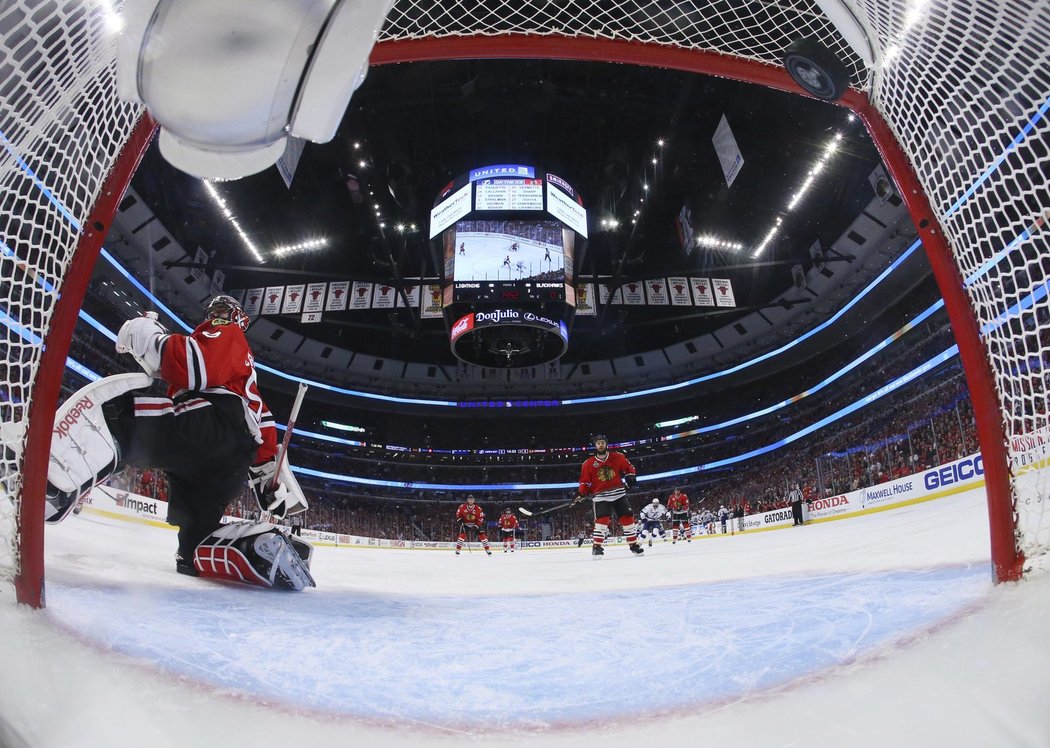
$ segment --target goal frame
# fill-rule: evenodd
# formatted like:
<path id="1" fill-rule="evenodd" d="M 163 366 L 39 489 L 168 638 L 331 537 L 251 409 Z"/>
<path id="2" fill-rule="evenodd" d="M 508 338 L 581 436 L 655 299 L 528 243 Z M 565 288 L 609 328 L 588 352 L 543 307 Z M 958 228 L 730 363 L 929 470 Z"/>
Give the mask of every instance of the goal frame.
<path id="1" fill-rule="evenodd" d="M 1010 469 L 1001 409 L 990 364 L 976 318 L 946 236 L 903 149 L 866 94 L 851 88 L 838 103 L 854 112 L 864 124 L 898 188 L 926 250 L 954 332 L 974 408 L 979 442 L 984 462 L 988 507 L 993 579 L 998 582 L 1020 579 L 1024 558 L 1015 544 Z M 62 375 L 78 313 L 104 239 L 119 204 L 155 132 L 157 124 L 147 115 L 143 115 L 112 169 L 74 253 L 46 337 L 46 347 L 35 379 L 23 459 L 16 553 L 21 561 L 14 580 L 18 601 L 36 608 L 45 605 L 43 507 L 51 434 Z M 731 79 L 807 96 L 783 68 L 717 52 L 626 40 L 514 34 L 463 36 L 385 41 L 376 44 L 369 59 L 371 65 L 466 59 L 549 59 L 616 63 L 663 68 Z"/>

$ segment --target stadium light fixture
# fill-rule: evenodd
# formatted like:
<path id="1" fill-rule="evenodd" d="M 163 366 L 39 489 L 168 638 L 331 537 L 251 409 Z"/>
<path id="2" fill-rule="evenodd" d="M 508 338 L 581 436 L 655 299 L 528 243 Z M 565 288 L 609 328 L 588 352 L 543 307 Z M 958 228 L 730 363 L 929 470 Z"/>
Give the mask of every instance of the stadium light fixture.
<path id="1" fill-rule="evenodd" d="M 327 238 L 323 237 L 319 238 L 307 240 L 295 244 L 276 247 L 273 251 L 278 256 L 283 256 L 308 252 L 324 248 L 328 246 L 328 242 Z"/>
<path id="2" fill-rule="evenodd" d="M 206 191 L 219 208 L 241 239 L 243 244 L 245 245 L 260 264 L 264 264 L 265 260 L 258 248 L 247 233 L 240 224 L 235 216 L 217 189 L 210 180 L 202 180 Z"/>

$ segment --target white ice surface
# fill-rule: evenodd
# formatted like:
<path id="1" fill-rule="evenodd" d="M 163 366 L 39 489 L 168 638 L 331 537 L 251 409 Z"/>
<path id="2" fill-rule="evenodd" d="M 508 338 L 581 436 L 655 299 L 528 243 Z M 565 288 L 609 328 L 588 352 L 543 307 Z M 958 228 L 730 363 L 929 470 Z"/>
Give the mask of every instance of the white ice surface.
<path id="1" fill-rule="evenodd" d="M 564 256 L 561 248 L 509 235 L 494 235 L 471 233 L 459 233 L 457 237 L 454 277 L 456 281 L 489 280 L 520 280 L 547 272 L 563 270 Z M 459 255 L 459 244 L 465 245 L 465 254 Z M 509 248 L 514 242 L 520 246 L 517 252 Z M 504 265 L 504 259 L 510 257 L 510 268 Z M 548 247 L 551 260 L 545 259 Z M 520 261 L 523 268 L 517 268 Z"/>
<path id="2" fill-rule="evenodd" d="M 641 559 L 616 546 L 599 562 L 584 549 L 485 554 L 474 552 L 317 549 L 313 566 L 319 588 L 293 595 L 183 578 L 173 572 L 174 532 L 83 514 L 47 530 L 48 609 L 37 613 L 0 603 L 0 685 L 1 745 L 66 746 L 323 745 L 582 745 L 611 739 L 641 745 L 814 746 L 1050 746 L 1050 577 L 1039 576 L 1017 585 L 991 586 L 983 491 L 850 520 L 654 547 Z"/>

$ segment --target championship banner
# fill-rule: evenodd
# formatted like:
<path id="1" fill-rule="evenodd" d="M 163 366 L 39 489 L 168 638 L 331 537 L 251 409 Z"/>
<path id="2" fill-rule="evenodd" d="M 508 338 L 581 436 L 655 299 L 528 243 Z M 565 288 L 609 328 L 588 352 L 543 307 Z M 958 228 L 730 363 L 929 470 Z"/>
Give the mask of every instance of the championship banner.
<path id="1" fill-rule="evenodd" d="M 420 286 L 416 285 L 412 285 L 404 287 L 405 295 L 408 300 L 408 307 L 414 309 L 419 307 L 420 301 Z M 405 306 L 400 294 L 398 293 L 395 306 L 400 307 Z"/>
<path id="2" fill-rule="evenodd" d="M 283 286 L 266 287 L 261 314 L 266 315 L 275 315 L 280 313 L 285 287 Z"/>
<path id="3" fill-rule="evenodd" d="M 325 311 L 344 311 L 347 307 L 348 301 L 349 281 L 342 281 L 338 282 L 333 282 L 329 284 L 328 296 L 325 306 Z"/>
<path id="4" fill-rule="evenodd" d="M 597 285 L 599 302 L 602 306 L 609 304 L 610 292 L 608 286 L 600 280 Z"/>
<path id="5" fill-rule="evenodd" d="M 253 317 L 259 315 L 265 292 L 265 288 L 253 288 L 247 290 L 243 303 L 244 310 L 248 315 Z"/>
<path id="6" fill-rule="evenodd" d="M 324 304 L 326 283 L 323 282 L 319 283 L 312 283 L 307 285 L 304 304 L 304 312 L 308 313 L 315 312 L 322 312 Z"/>
<path id="7" fill-rule="evenodd" d="M 591 283 L 583 283 L 578 286 L 576 290 L 576 315 L 581 316 L 594 316 L 596 313 L 596 307 L 594 303 L 595 284 Z"/>
<path id="8" fill-rule="evenodd" d="M 378 309 L 385 309 L 394 308 L 397 291 L 393 286 L 376 284 L 373 296 L 373 300 L 372 307 Z"/>
<path id="9" fill-rule="evenodd" d="M 730 280 L 713 278 L 711 280 L 714 290 L 714 295 L 717 307 L 736 307 L 735 298 Z"/>
<path id="10" fill-rule="evenodd" d="M 303 298 L 305 291 L 305 284 L 290 285 L 286 289 L 285 297 L 282 309 L 282 314 L 297 314 L 301 312 Z"/>
<path id="11" fill-rule="evenodd" d="M 641 305 L 645 303 L 643 284 L 639 282 L 630 282 L 621 286 L 618 293 L 622 293 L 622 302 L 617 302 L 614 295 L 614 303 L 623 303 L 629 305 Z"/>
<path id="12" fill-rule="evenodd" d="M 373 288 L 373 284 L 369 282 L 365 282 L 355 281 L 350 295 L 351 297 L 350 308 L 355 310 L 371 308 Z"/>
<path id="13" fill-rule="evenodd" d="M 212 295 L 218 295 L 222 293 L 225 282 L 225 275 L 222 270 L 216 269 L 212 277 L 210 290 L 211 290 Z"/>
<path id="14" fill-rule="evenodd" d="M 667 279 L 653 279 L 645 281 L 645 286 L 647 303 L 651 305 L 667 305 L 670 303 L 668 295 Z"/>
<path id="15" fill-rule="evenodd" d="M 555 360 L 544 365 L 544 379 L 551 380 L 561 380 L 561 367 L 560 360 Z"/>
<path id="16" fill-rule="evenodd" d="M 692 289 L 695 306 L 714 306 L 715 303 L 711 288 L 710 280 L 706 278 L 690 278 L 690 284 Z"/>
<path id="17" fill-rule="evenodd" d="M 692 300 L 689 293 L 689 285 L 686 277 L 671 277 L 667 279 L 670 290 L 670 299 L 671 305 L 678 306 L 692 306 Z"/>
<path id="18" fill-rule="evenodd" d="M 429 318 L 440 318 L 442 315 L 442 290 L 440 284 L 424 284 L 421 290 L 421 298 L 420 317 L 424 319 Z"/>
<path id="19" fill-rule="evenodd" d="M 194 267 L 190 268 L 190 274 L 195 280 L 200 281 L 205 277 L 205 268 L 209 259 L 208 254 L 199 246 L 194 254 Z"/>

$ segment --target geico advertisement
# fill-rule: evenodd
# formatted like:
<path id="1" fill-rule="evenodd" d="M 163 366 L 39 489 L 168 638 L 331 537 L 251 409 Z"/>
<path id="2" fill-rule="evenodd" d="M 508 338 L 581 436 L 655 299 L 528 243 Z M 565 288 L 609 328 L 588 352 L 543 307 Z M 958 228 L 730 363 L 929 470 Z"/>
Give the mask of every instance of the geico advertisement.
<path id="1" fill-rule="evenodd" d="M 929 470 L 859 491 L 864 508 L 905 501 L 923 496 L 929 493 L 950 489 L 959 485 L 982 479 L 984 474 L 983 459 L 979 453 Z"/>

